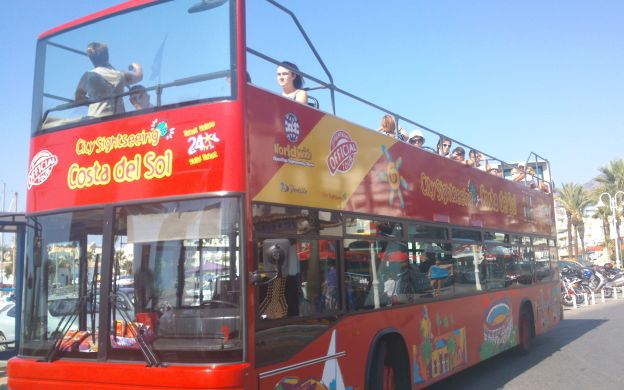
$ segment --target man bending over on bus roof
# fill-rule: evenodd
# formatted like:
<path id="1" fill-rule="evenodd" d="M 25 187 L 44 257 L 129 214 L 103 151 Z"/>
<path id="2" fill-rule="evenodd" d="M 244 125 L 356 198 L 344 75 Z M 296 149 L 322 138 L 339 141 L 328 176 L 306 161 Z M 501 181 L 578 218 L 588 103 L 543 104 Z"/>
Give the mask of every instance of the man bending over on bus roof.
<path id="1" fill-rule="evenodd" d="M 129 99 L 136 111 L 154 107 L 150 101 L 150 97 L 146 90 L 144 86 L 140 85 L 135 85 L 130 88 L 129 93 L 130 91 Z"/>
<path id="2" fill-rule="evenodd" d="M 136 83 L 142 80 L 143 74 L 141 66 L 137 63 L 134 63 L 129 66 L 130 72 L 117 71 L 109 62 L 108 44 L 97 42 L 92 42 L 87 47 L 86 53 L 95 68 L 84 73 L 80 80 L 75 93 L 75 102 L 82 102 L 86 100 L 94 101 L 89 105 L 88 112 L 88 117 L 101 117 L 125 112 L 122 95 L 124 92 L 124 86 Z"/>

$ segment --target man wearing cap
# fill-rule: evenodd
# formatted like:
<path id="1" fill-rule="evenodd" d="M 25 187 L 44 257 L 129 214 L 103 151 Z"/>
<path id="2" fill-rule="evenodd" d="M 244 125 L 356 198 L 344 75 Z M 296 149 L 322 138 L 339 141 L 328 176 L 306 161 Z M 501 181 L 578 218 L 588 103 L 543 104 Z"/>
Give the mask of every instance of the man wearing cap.
<path id="1" fill-rule="evenodd" d="M 409 133 L 408 140 L 409 143 L 417 147 L 418 148 L 422 148 L 423 144 L 424 146 L 425 139 L 422 133 L 419 129 L 415 129 Z"/>

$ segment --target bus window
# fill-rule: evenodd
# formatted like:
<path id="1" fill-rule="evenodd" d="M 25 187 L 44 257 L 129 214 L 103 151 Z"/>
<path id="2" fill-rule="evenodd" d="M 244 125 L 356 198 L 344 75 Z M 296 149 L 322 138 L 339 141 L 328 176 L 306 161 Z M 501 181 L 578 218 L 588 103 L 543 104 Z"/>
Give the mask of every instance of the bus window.
<path id="1" fill-rule="evenodd" d="M 345 220 L 346 234 L 370 236 L 383 237 L 390 237 L 401 238 L 403 234 L 403 226 L 401 223 L 381 220 L 373 220 L 357 218 L 348 218 Z"/>
<path id="2" fill-rule="evenodd" d="M 448 238 L 448 232 L 446 228 L 424 225 L 417 225 L 409 224 L 408 227 L 408 238 L 411 239 L 447 240 Z"/>
<path id="3" fill-rule="evenodd" d="M 512 248 L 514 263 L 509 268 L 508 273 L 512 274 L 515 281 L 513 284 L 522 284 L 527 285 L 533 283 L 533 255 L 530 247 L 514 246 Z"/>
<path id="4" fill-rule="evenodd" d="M 544 238 L 537 237 L 533 239 L 533 247 L 535 258 L 535 277 L 537 281 L 547 281 L 552 280 L 552 273 L 550 267 L 550 253 L 547 240 Z"/>
<path id="5" fill-rule="evenodd" d="M 176 361 L 214 361 L 240 358 L 242 352 L 239 235 L 239 217 L 237 199 L 220 199 L 162 203 L 124 207 L 116 209 L 115 254 L 113 272 L 111 319 L 111 357 L 118 359 L 140 360 L 144 358 L 138 352 L 137 337 L 132 327 L 142 326 L 144 338 L 157 353 Z"/>
<path id="6" fill-rule="evenodd" d="M 328 240 L 284 239 L 259 239 L 257 243 L 257 270 L 266 272 L 269 277 L 264 284 L 258 286 L 256 296 L 256 357 L 258 365 L 264 365 L 276 361 L 276 356 L 281 360 L 286 359 L 306 345 L 328 328 L 329 324 L 334 321 L 341 306 L 338 264 L 337 259 L 337 242 Z M 275 268 L 275 273 L 271 274 L 269 268 Z"/>
<path id="7" fill-rule="evenodd" d="M 415 242 L 410 241 L 408 244 L 408 253 L 409 259 L 408 263 L 401 273 L 398 283 L 398 294 L 400 302 L 412 302 L 433 297 L 433 288 L 430 277 L 430 268 L 438 262 L 443 265 L 452 263 L 451 245 L 447 243 Z M 453 287 L 455 280 L 455 276 L 454 272 L 449 272 L 449 276 L 436 283 L 440 283 L 440 296 L 444 297 L 454 294 Z"/>
<path id="8" fill-rule="evenodd" d="M 231 33 L 232 21 L 230 4 L 199 13 L 189 13 L 187 1 L 161 2 L 158 6 L 146 6 L 136 11 L 117 14 L 111 18 L 103 18 L 93 23 L 87 23 L 41 40 L 38 46 L 38 82 L 35 88 L 34 113 L 41 119 L 35 123 L 45 130 L 61 126 L 74 125 L 82 121 L 94 121 L 106 115 L 121 115 L 133 111 L 126 88 L 140 80 L 121 76 L 135 71 L 126 71 L 130 65 L 139 64 L 143 69 L 142 83 L 155 106 L 167 106 L 202 101 L 233 99 L 231 80 L 236 78 L 231 71 L 237 68 L 231 62 L 234 45 Z M 104 74 L 87 54 L 88 42 L 98 42 L 107 44 L 110 60 L 109 71 Z M 90 75 L 90 84 L 99 87 L 90 93 L 84 101 L 75 101 L 79 81 L 83 75 Z M 101 80 L 105 77 L 111 78 L 110 73 L 122 81 L 114 88 L 104 88 L 107 84 Z M 127 27 L 143 25 L 128 36 Z M 101 110 L 113 100 L 114 110 Z"/>
<path id="9" fill-rule="evenodd" d="M 254 204 L 252 210 L 254 230 L 257 233 L 305 234 L 340 236 L 342 235 L 342 223 L 340 214 L 335 212 L 327 211 L 305 209 L 293 207 L 278 206 L 262 204 Z"/>
<path id="10" fill-rule="evenodd" d="M 486 264 L 483 260 L 483 253 L 481 244 L 462 244 L 454 243 L 452 247 L 453 259 L 456 271 L 455 282 L 455 295 L 464 295 L 471 294 L 475 292 L 483 291 L 486 289 L 487 269 L 485 268 Z"/>
<path id="11" fill-rule="evenodd" d="M 484 274 L 479 276 L 486 282 L 487 289 L 491 290 L 504 288 L 509 286 L 515 282 L 516 277 L 513 270 L 514 266 L 513 254 L 510 247 L 493 244 L 485 244 L 483 247 L 483 261 L 480 270 Z"/>
<path id="12" fill-rule="evenodd" d="M 415 294 L 408 282 L 410 274 L 410 269 L 415 266 L 409 263 L 407 246 L 404 242 L 394 241 L 359 240 L 344 240 L 345 260 L 345 285 L 348 310 L 374 309 L 386 306 L 394 305 L 414 300 Z"/>
<path id="13" fill-rule="evenodd" d="M 102 228 L 103 214 L 101 210 L 86 211 L 63 213 L 31 218 L 32 225 L 37 227 L 41 235 L 30 233 L 28 246 L 35 255 L 27 258 L 26 275 L 28 282 L 24 288 L 23 309 L 23 353 L 30 356 L 47 356 L 51 348 L 55 348 L 54 355 L 70 356 L 84 358 L 95 358 L 97 349 L 90 348 L 91 344 L 87 340 L 95 341 L 98 323 L 97 311 L 99 304 L 102 246 Z M 67 336 L 68 341 L 57 348 L 53 347 L 58 338 Z M 38 262 L 38 257 L 44 261 Z"/>
<path id="14" fill-rule="evenodd" d="M 452 229 L 452 239 L 454 240 L 469 241 L 481 241 L 481 235 L 480 231 L 475 230 L 461 229 Z"/>

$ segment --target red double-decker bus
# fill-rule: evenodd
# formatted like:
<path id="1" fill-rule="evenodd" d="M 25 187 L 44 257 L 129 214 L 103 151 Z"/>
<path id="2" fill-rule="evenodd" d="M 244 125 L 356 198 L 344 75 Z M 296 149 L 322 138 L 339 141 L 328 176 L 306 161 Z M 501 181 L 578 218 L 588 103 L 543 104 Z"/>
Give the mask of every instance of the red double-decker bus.
<path id="1" fill-rule="evenodd" d="M 548 162 L 535 155 L 534 175 L 513 173 L 515 181 L 496 174 L 520 168 L 489 157 L 486 172 L 361 126 L 335 116 L 335 96 L 339 94 L 379 112 L 391 112 L 339 89 L 330 76 L 322 80 L 300 70 L 314 85 L 308 106 L 249 81 L 258 76 L 247 64 L 262 62 L 274 69 L 280 62 L 246 45 L 246 16 L 244 0 L 133 0 L 43 33 L 38 40 L 27 200 L 27 238 L 19 355 L 8 363 L 10 389 L 139 389 L 143 388 L 400 389 L 423 387 L 510 348 L 528 349 L 531 339 L 556 325 L 561 320 L 552 197 L 548 190 Z M 440 135 L 395 113 L 394 118 L 432 138 Z M 265 4 L 294 18 L 282 5 L 270 0 Z"/>

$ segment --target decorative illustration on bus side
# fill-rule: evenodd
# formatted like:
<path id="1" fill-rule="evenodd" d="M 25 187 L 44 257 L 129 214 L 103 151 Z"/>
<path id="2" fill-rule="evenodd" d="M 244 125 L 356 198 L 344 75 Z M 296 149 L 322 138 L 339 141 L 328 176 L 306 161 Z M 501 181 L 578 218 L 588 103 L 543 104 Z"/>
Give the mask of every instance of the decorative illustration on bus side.
<path id="1" fill-rule="evenodd" d="M 153 122 L 152 122 L 150 130 L 154 131 L 155 130 L 159 132 L 160 136 L 161 137 L 165 137 L 166 140 L 169 140 L 173 138 L 173 134 L 175 133 L 175 128 L 170 128 L 168 127 L 168 123 L 165 121 L 159 121 L 157 117 Z"/>
<path id="2" fill-rule="evenodd" d="M 350 171 L 354 163 L 356 154 L 357 154 L 358 150 L 357 144 L 345 130 L 337 130 L 333 135 L 330 142 L 330 151 L 327 158 L 327 164 L 332 177 L 337 173 L 346 173 Z"/>
<path id="3" fill-rule="evenodd" d="M 345 352 L 336 353 L 336 331 L 333 330 L 327 353 L 325 357 L 326 359 L 321 380 L 314 379 L 310 378 L 303 380 L 296 376 L 290 376 L 282 378 L 275 386 L 275 390 L 352 390 L 353 386 L 345 387 L 345 386 L 340 366 L 337 357 L 345 357 Z"/>
<path id="4" fill-rule="evenodd" d="M 395 192 L 396 193 L 400 203 L 400 208 L 405 208 L 405 204 L 401 188 L 407 191 L 408 185 L 405 179 L 400 175 L 399 170 L 403 161 L 400 156 L 394 161 L 386 146 L 382 144 L 381 148 L 384 155 L 388 162 L 386 166 L 386 172 L 379 172 L 379 179 L 383 182 L 388 182 L 390 187 L 389 198 L 389 203 L 391 207 L 394 203 Z"/>
<path id="5" fill-rule="evenodd" d="M 33 186 L 37 186 L 43 184 L 50 176 L 54 167 L 58 164 L 58 157 L 47 150 L 41 150 L 32 158 L 29 169 L 28 176 L 28 182 L 27 186 L 29 190 Z"/>
<path id="6" fill-rule="evenodd" d="M 470 180 L 469 179 L 467 185 L 468 191 L 471 195 L 471 200 L 473 205 L 476 206 L 479 204 L 480 200 L 475 184 Z"/>
<path id="7" fill-rule="evenodd" d="M 544 329 L 548 329 L 551 325 L 551 321 L 556 324 L 560 320 L 561 308 L 559 301 L 560 287 L 556 286 L 545 292 L 542 288 L 540 290 L 539 299 L 536 306 L 536 314 L 535 325 L 540 324 Z"/>
<path id="8" fill-rule="evenodd" d="M 290 142 L 295 143 L 299 140 L 300 132 L 300 124 L 297 116 L 293 113 L 289 113 L 285 114 L 284 123 L 284 131 L 287 138 Z"/>
<path id="9" fill-rule="evenodd" d="M 513 324 L 513 316 L 509 301 L 510 300 L 504 299 L 492 303 L 484 312 L 484 321 L 483 325 L 484 339 L 479 349 L 481 361 L 486 359 L 515 345 L 516 341 L 516 329 Z"/>
<path id="10" fill-rule="evenodd" d="M 466 332 L 465 328 L 452 329 L 455 323 L 453 315 L 442 317 L 437 313 L 435 323 L 438 336 L 434 335 L 432 323 L 429 314 L 427 306 L 423 307 L 423 316 L 420 325 L 422 340 L 419 353 L 416 345 L 412 346 L 413 371 L 414 383 L 418 384 L 446 374 L 461 366 L 465 365 L 468 361 L 466 338 Z"/>

